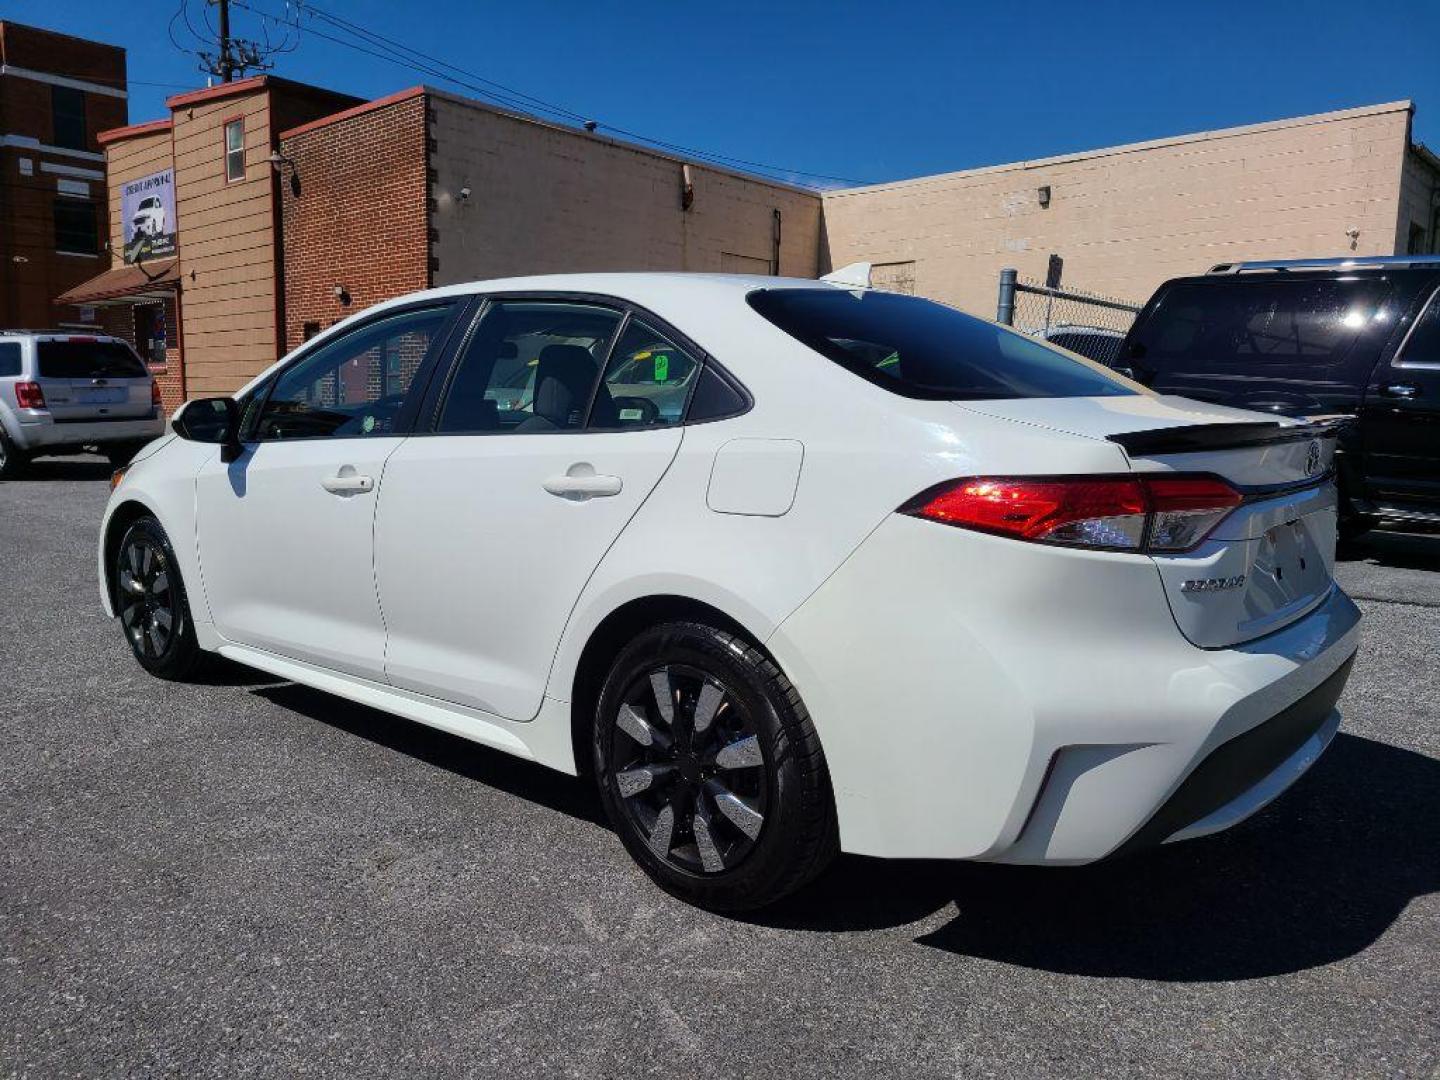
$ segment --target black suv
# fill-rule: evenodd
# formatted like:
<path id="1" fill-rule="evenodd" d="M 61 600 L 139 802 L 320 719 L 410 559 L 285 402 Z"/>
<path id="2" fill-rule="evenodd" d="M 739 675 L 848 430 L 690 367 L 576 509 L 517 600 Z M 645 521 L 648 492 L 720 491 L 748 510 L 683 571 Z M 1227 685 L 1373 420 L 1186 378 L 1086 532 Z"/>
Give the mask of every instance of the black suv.
<path id="1" fill-rule="evenodd" d="M 1223 264 L 1201 276 L 1168 280 L 1140 311 L 1111 366 L 1158 391 L 1221 404 L 1293 416 L 1346 415 L 1358 418 L 1342 435 L 1337 465 L 1343 496 L 1341 532 L 1353 536 L 1381 519 L 1440 524 L 1440 259 L 1439 255 L 1254 262 Z"/>

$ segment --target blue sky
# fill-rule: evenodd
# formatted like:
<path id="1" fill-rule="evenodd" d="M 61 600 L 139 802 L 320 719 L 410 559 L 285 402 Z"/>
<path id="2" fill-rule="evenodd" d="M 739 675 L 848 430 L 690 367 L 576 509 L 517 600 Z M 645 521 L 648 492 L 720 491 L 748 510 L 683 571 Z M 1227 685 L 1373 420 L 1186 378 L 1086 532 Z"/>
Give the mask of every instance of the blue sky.
<path id="1" fill-rule="evenodd" d="M 945 3 L 934 0 L 856 3 L 499 2 L 495 0 L 316 0 L 317 8 L 581 116 L 671 143 L 812 174 L 875 182 L 1404 98 L 1416 101 L 1415 137 L 1440 150 L 1440 1 L 1191 2 Z M 129 51 L 132 123 L 165 115 L 163 98 L 178 86 L 204 85 L 194 59 L 174 49 L 165 30 L 180 1 L 8 0 L 4 17 L 124 45 Z M 323 39 L 351 35 L 311 14 L 295 51 L 278 57 L 276 73 L 369 97 L 423 82 L 445 82 Z M 259 37 L 259 10 L 294 19 L 284 0 L 235 0 L 234 32 Z M 190 21 L 199 29 L 205 0 L 189 0 Z"/>

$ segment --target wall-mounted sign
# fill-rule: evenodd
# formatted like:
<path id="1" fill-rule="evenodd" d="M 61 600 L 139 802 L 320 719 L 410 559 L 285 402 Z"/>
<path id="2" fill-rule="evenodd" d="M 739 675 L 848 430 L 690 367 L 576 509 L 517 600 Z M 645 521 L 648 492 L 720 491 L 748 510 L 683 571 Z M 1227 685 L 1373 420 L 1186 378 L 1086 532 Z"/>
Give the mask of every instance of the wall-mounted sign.
<path id="1" fill-rule="evenodd" d="M 172 168 L 123 184 L 121 194 L 123 241 L 123 262 L 130 264 L 149 258 L 174 255 L 176 248 L 175 202 Z"/>

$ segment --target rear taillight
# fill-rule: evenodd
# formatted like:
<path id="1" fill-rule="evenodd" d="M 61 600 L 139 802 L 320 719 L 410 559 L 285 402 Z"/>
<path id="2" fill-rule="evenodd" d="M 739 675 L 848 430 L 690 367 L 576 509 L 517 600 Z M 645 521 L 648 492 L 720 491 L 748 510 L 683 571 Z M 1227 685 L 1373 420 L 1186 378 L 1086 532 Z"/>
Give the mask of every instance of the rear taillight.
<path id="1" fill-rule="evenodd" d="M 15 393 L 18 406 L 25 409 L 42 409 L 46 407 L 43 393 L 39 384 L 32 381 L 15 383 Z"/>
<path id="2" fill-rule="evenodd" d="M 153 408 L 158 409 L 162 406 L 162 400 L 161 391 L 157 382 L 152 379 L 151 384 L 151 403 Z"/>
<path id="3" fill-rule="evenodd" d="M 1158 476 L 981 477 L 957 480 L 932 488 L 901 508 L 901 512 L 952 525 L 1034 542 L 1116 550 L 1167 552 L 1187 551 L 1198 545 L 1244 499 L 1240 493 L 1216 477 L 1179 475 Z"/>

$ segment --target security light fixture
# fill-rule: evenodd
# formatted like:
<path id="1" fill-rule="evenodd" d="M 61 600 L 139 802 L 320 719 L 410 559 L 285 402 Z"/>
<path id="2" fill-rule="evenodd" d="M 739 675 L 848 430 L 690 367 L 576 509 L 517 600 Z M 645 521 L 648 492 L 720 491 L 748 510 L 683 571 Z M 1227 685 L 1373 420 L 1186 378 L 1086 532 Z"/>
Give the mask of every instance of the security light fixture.
<path id="1" fill-rule="evenodd" d="M 335 285 L 333 291 L 335 296 L 342 306 L 349 306 L 351 302 L 352 298 L 347 289 L 342 285 Z"/>

